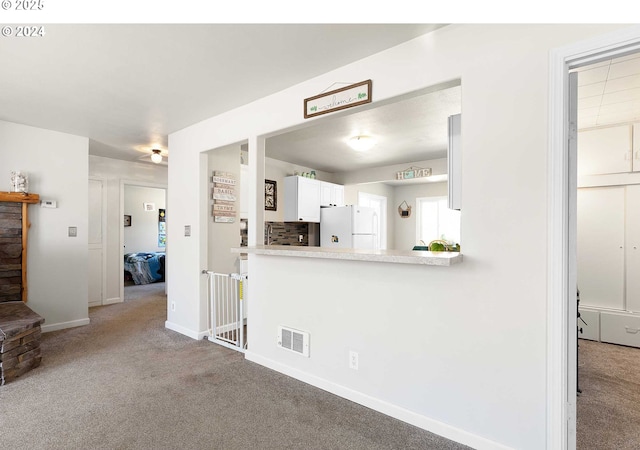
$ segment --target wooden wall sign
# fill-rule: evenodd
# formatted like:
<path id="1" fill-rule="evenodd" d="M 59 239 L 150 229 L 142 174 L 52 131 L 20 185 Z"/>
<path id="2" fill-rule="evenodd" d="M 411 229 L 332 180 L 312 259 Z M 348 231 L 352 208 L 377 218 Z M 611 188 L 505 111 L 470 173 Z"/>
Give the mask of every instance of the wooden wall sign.
<path id="1" fill-rule="evenodd" d="M 364 104 L 372 102 L 372 80 L 367 80 L 362 82 L 350 85 L 342 88 L 317 95 L 304 100 L 304 119 Z"/>
<path id="2" fill-rule="evenodd" d="M 213 201 L 212 214 L 215 223 L 234 223 L 236 216 L 236 207 L 235 209 L 236 194 L 235 190 L 236 184 L 235 176 L 230 173 L 219 171 L 214 171 L 211 178 L 212 186 L 212 190 L 211 197 Z"/>
<path id="3" fill-rule="evenodd" d="M 28 298 L 27 287 L 27 238 L 29 225 L 27 204 L 39 203 L 39 196 L 35 194 L 29 194 L 17 192 L 0 192 L 0 302 L 20 300 L 26 302 Z"/>

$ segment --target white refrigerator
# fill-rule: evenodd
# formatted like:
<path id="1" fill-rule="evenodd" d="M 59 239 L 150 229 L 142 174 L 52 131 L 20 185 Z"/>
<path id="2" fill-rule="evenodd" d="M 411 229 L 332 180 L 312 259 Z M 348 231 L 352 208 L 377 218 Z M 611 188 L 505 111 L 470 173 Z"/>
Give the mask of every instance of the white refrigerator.
<path id="1" fill-rule="evenodd" d="M 377 249 L 378 218 L 373 208 L 351 205 L 349 206 L 321 208 L 320 231 L 320 247 L 334 248 Z"/>

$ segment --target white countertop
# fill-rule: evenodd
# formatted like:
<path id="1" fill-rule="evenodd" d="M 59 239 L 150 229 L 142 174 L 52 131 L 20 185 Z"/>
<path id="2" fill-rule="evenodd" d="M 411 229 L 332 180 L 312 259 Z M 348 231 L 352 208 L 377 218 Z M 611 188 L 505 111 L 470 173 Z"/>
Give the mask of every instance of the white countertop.
<path id="1" fill-rule="evenodd" d="M 331 259 L 395 263 L 448 266 L 462 262 L 462 253 L 456 252 L 405 251 L 401 250 L 367 250 L 345 249 L 330 249 L 322 247 L 271 245 L 269 246 L 239 247 L 230 249 L 234 253 L 240 253 L 264 255 Z"/>

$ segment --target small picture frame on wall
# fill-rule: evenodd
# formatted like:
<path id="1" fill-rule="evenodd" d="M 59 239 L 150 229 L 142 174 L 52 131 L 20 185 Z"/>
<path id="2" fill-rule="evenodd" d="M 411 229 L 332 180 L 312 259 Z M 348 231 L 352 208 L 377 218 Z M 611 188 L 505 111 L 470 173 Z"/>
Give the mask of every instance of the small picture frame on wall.
<path id="1" fill-rule="evenodd" d="M 131 215 L 124 215 L 124 227 L 128 227 L 131 226 Z"/>
<path id="2" fill-rule="evenodd" d="M 277 211 L 277 182 L 272 180 L 265 180 L 265 210 L 272 211 Z"/>

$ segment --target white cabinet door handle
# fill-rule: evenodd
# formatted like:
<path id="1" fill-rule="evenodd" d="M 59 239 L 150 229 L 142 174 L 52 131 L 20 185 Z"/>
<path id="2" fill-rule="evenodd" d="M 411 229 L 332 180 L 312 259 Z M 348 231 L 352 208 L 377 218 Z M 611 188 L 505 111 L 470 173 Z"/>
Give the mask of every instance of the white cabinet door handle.
<path id="1" fill-rule="evenodd" d="M 637 334 L 640 330 L 640 329 L 636 328 L 631 328 L 627 326 L 625 326 L 625 329 L 627 333 L 633 334 Z"/>

